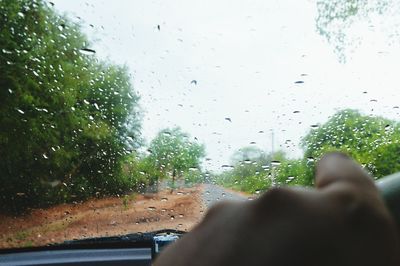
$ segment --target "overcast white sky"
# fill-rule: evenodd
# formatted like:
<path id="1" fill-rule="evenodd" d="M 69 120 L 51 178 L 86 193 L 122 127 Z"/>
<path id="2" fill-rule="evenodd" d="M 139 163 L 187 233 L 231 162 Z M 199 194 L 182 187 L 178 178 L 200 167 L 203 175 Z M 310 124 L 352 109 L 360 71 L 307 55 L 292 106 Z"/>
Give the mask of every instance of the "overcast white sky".
<path id="1" fill-rule="evenodd" d="M 400 51 L 399 42 L 388 43 L 388 32 L 381 32 L 392 18 L 373 17 L 371 22 L 359 22 L 349 34 L 357 35 L 362 41 L 349 56 L 346 64 L 340 64 L 331 47 L 315 30 L 316 6 L 314 0 L 259 0 L 249 1 L 227 0 L 205 0 L 199 1 L 183 0 L 101 1 L 55 0 L 55 8 L 68 14 L 76 22 L 79 16 L 90 39 L 97 40 L 93 46 L 99 57 L 107 57 L 114 62 L 128 65 L 132 73 L 135 90 L 142 96 L 141 104 L 145 112 L 143 135 L 149 142 L 161 128 L 179 126 L 206 145 L 209 168 L 215 169 L 228 162 L 232 152 L 253 142 L 267 151 L 271 150 L 271 129 L 275 132 L 275 149 L 280 148 L 293 157 L 300 157 L 299 139 L 309 131 L 311 125 L 325 122 L 335 111 L 345 108 L 359 109 L 366 114 L 380 115 L 397 120 L 399 109 L 392 107 L 400 105 L 398 95 Z M 294 84 L 299 80 L 303 80 L 305 84 Z M 191 84 L 191 80 L 197 80 L 197 85 Z M 226 121 L 228 116 L 233 122 Z"/>

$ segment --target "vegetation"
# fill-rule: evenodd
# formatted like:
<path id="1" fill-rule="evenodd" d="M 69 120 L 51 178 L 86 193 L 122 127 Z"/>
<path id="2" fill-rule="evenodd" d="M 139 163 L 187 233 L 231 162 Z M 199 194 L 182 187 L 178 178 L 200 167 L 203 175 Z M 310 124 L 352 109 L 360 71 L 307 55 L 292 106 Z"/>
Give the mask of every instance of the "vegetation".
<path id="1" fill-rule="evenodd" d="M 289 159 L 282 153 L 268 154 L 256 148 L 244 148 L 236 152 L 233 156 L 232 170 L 224 172 L 217 177 L 217 182 L 222 185 L 253 193 L 260 190 L 264 190 L 273 185 L 302 185 L 309 186 L 313 184 L 314 162 L 326 152 L 335 151 L 340 151 L 348 154 L 360 163 L 377 178 L 387 175 L 400 170 L 400 164 L 398 158 L 400 154 L 400 127 L 399 123 L 380 117 L 365 116 L 354 110 L 347 109 L 338 112 L 325 123 L 317 128 L 311 130 L 302 140 L 302 146 L 304 150 L 304 156 L 300 159 Z"/>
<path id="2" fill-rule="evenodd" d="M 320 35 L 326 39 L 328 43 L 332 45 L 337 56 L 340 62 L 346 62 L 346 50 L 360 43 L 360 39 L 355 39 L 355 37 L 348 34 L 352 26 L 358 22 L 362 21 L 366 21 L 370 22 L 373 15 L 390 16 L 390 10 L 395 9 L 397 2 L 392 0 L 381 0 L 377 1 L 359 0 L 317 0 L 316 3 L 317 7 L 316 28 Z M 397 26 L 394 24 L 389 26 L 388 42 L 400 38 L 396 30 Z"/>
<path id="3" fill-rule="evenodd" d="M 317 129 L 313 129 L 303 140 L 302 145 L 305 151 L 305 157 L 312 157 L 317 158 L 329 151 L 341 151 L 350 155 L 363 165 L 377 178 L 387 175 L 400 170 L 398 158 L 400 147 L 400 126 L 397 122 L 380 117 L 365 116 L 354 110 L 347 109 L 338 112 L 328 121 Z"/>
<path id="4" fill-rule="evenodd" d="M 139 98 L 132 86 L 128 69 L 97 58 L 89 40 L 82 32 L 80 25 L 72 22 L 66 17 L 59 15 L 45 1 L 7 0 L 0 3 L 0 139 L 0 208 L 7 211 L 18 212 L 30 207 L 41 207 L 63 202 L 81 200 L 95 196 L 118 195 L 131 191 L 142 191 L 148 186 L 155 184 L 161 178 L 165 178 L 171 170 L 173 179 L 181 177 L 191 167 L 199 168 L 199 160 L 204 154 L 204 147 L 187 141 L 182 131 L 178 129 L 171 130 L 171 137 L 165 136 L 167 130 L 162 131 L 152 143 L 151 148 L 155 152 L 150 156 L 144 156 L 136 151 L 142 146 L 141 129 L 141 110 L 139 104 Z M 176 154 L 166 155 L 177 147 Z"/>
<path id="5" fill-rule="evenodd" d="M 196 173 L 199 174 L 201 160 L 205 155 L 205 150 L 204 146 L 193 141 L 190 141 L 189 135 L 185 133 L 179 128 L 174 128 L 172 129 L 167 129 L 161 130 L 158 134 L 152 141 L 148 150 L 151 154 L 149 158 L 152 168 L 158 170 L 160 174 L 156 177 L 159 178 L 169 176 L 171 177 L 172 186 L 174 187 L 177 178 L 183 178 L 185 175 L 190 180 L 196 179 Z"/>
<path id="6" fill-rule="evenodd" d="M 2 1 L 0 5 L 0 45 L 1 49 L 0 54 L 0 122 L 1 126 L 0 135 L 0 192 L 2 205 L 15 211 L 22 206 L 36 207 L 65 201 L 81 199 L 101 193 L 106 194 L 120 193 L 127 183 L 119 174 L 120 162 L 125 154 L 140 143 L 140 119 L 138 102 L 139 98 L 132 88 L 127 68 L 96 60 L 86 36 L 81 32 L 80 27 L 54 12 L 43 1 Z"/>

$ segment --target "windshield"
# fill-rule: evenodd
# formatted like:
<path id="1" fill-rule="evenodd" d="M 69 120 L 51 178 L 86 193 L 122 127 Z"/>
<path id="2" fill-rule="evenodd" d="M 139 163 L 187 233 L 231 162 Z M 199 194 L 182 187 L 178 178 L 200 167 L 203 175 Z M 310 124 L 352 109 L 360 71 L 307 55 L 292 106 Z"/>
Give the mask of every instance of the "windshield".
<path id="1" fill-rule="evenodd" d="M 249 200 L 273 186 L 313 186 L 314 164 L 324 152 L 338 150 L 350 154 L 377 178 L 399 171 L 400 138 L 398 88 L 400 4 L 393 0 L 371 1 L 362 0 L 196 1 L 50 1 L 0 0 L 0 248 L 39 246 L 88 237 L 111 236 L 165 229 L 190 230 L 215 202 L 226 199 Z"/>

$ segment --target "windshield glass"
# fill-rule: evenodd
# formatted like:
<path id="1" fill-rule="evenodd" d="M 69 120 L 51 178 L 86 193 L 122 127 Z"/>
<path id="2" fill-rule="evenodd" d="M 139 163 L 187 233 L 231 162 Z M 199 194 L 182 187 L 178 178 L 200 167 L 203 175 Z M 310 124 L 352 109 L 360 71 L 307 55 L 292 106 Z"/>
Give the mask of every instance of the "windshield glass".
<path id="1" fill-rule="evenodd" d="M 393 0 L 371 1 L 364 0 L 190 1 L 89 1 L 0 0 L 0 248 L 37 246 L 90 237 L 119 235 L 163 229 L 190 230 L 202 217 L 209 206 L 223 199 L 247 200 L 255 197 L 272 186 L 294 185 L 313 186 L 313 165 L 324 152 L 338 150 L 350 154 L 377 178 L 399 171 L 400 138 L 398 88 L 400 3 Z"/>

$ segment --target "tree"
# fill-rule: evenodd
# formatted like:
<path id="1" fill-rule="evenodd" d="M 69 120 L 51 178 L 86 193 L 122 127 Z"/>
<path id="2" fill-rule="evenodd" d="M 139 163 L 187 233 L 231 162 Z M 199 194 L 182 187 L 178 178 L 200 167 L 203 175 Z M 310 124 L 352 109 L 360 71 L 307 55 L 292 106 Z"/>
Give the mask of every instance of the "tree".
<path id="1" fill-rule="evenodd" d="M 123 177 L 129 185 L 130 192 L 145 192 L 146 189 L 155 185 L 157 182 L 161 173 L 158 169 L 155 168 L 152 161 L 150 157 L 141 155 L 134 152 L 124 157 L 125 158 L 121 161 L 122 167 L 122 175 Z"/>
<path id="2" fill-rule="evenodd" d="M 341 62 L 346 62 L 345 50 L 346 46 L 350 45 L 353 38 L 349 40 L 348 32 L 352 25 L 353 25 L 358 21 L 366 20 L 374 14 L 383 15 L 394 9 L 395 5 L 397 5 L 396 1 L 390 0 L 378 0 L 374 1 L 364 0 L 316 0 L 317 7 L 316 28 L 320 35 L 326 38 L 329 43 L 334 46 L 334 50 Z M 397 25 L 392 25 L 394 31 L 397 31 Z M 398 34 L 389 34 L 389 35 L 398 37 Z"/>
<path id="3" fill-rule="evenodd" d="M 217 183 L 218 183 L 224 186 L 251 193 L 253 193 L 266 190 L 275 183 L 275 176 L 282 162 L 286 160 L 285 154 L 281 151 L 276 152 L 273 154 L 269 154 L 258 148 L 253 146 L 248 147 L 244 147 L 234 152 L 231 158 L 231 165 L 225 166 L 232 169 L 226 170 L 217 177 Z"/>
<path id="4" fill-rule="evenodd" d="M 400 128 L 398 123 L 381 117 L 366 116 L 361 114 L 355 110 L 346 109 L 338 112 L 334 115 L 324 124 L 317 128 L 310 131 L 302 140 L 302 145 L 305 151 L 305 157 L 313 158 L 317 159 L 323 154 L 330 151 L 341 151 L 347 153 L 363 165 L 376 177 L 380 177 L 400 170 L 398 159 L 400 148 Z"/>
<path id="5" fill-rule="evenodd" d="M 42 206 L 79 199 L 83 199 L 93 195 L 118 193 L 128 185 L 121 177 L 120 161 L 126 153 L 138 146 L 140 139 L 141 116 L 138 103 L 139 98 L 132 87 L 127 68 L 118 66 L 97 60 L 86 36 L 82 33 L 79 25 L 73 23 L 66 17 L 58 15 L 47 3 L 41 0 L 33 1 L 22 0 L 14 1 L 0 1 L 0 159 L 0 205 L 15 211 L 28 207 Z"/>
<path id="6" fill-rule="evenodd" d="M 182 131 L 179 127 L 161 130 L 151 142 L 149 146 L 150 157 L 155 168 L 160 170 L 162 174 L 161 178 L 171 176 L 172 182 L 172 186 L 174 186 L 176 179 L 181 178 L 191 170 L 200 169 L 201 160 L 205 155 L 205 150 L 204 145 L 198 144 L 197 142 L 191 141 L 189 135 Z"/>
<path id="7" fill-rule="evenodd" d="M 282 161 L 278 168 L 276 172 L 276 181 L 278 185 L 289 185 L 309 186 L 313 185 L 314 173 L 314 161 L 309 159 L 288 159 Z"/>

